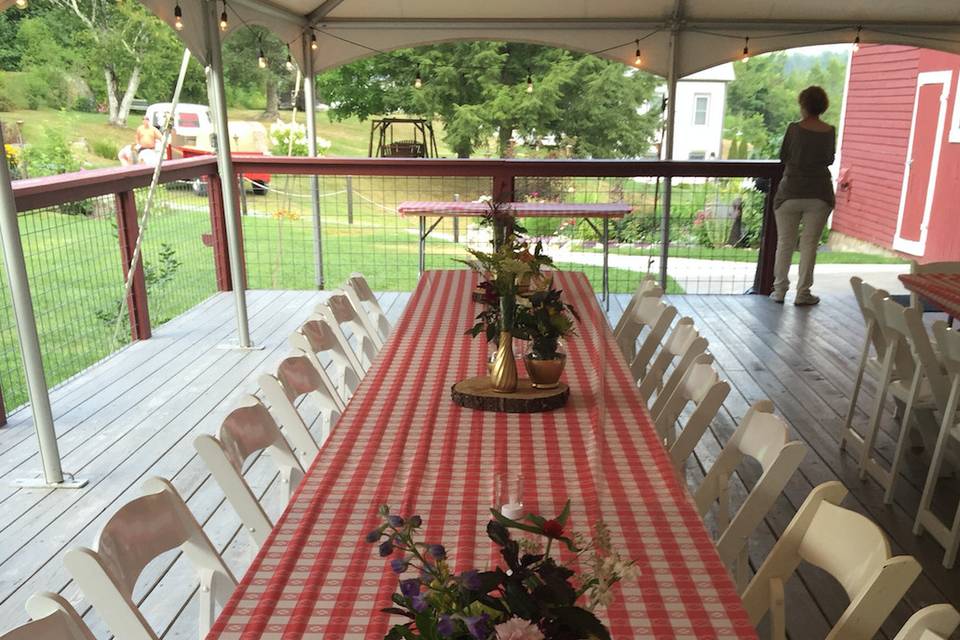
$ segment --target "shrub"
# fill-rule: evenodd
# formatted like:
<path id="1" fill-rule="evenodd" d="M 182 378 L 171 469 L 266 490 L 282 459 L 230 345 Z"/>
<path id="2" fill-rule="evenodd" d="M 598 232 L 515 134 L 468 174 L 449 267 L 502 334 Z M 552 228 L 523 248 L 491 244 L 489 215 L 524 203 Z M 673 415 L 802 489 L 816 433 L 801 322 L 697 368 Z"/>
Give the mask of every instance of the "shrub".
<path id="1" fill-rule="evenodd" d="M 297 156 L 308 156 L 306 125 L 298 123 L 287 123 L 277 120 L 270 128 L 270 136 L 271 150 L 274 155 L 284 156 L 288 155 Z M 331 142 L 318 136 L 317 140 L 318 154 L 322 155 L 323 150 L 327 149 L 331 146 Z"/>
<path id="2" fill-rule="evenodd" d="M 17 73 L 5 73 L 0 76 L 0 111 L 11 111 L 22 110 L 28 108 L 28 104 L 24 89 L 23 74 Z"/>
<path id="3" fill-rule="evenodd" d="M 67 80 L 62 70 L 51 67 L 40 67 L 29 70 L 23 74 L 25 96 L 28 108 L 35 110 L 46 107 L 59 109 L 69 107 L 69 88 Z"/>
<path id="4" fill-rule="evenodd" d="M 110 160 L 114 160 L 117 158 L 119 151 L 118 147 L 114 143 L 107 140 L 98 139 L 93 141 L 91 146 L 93 153 L 99 157 Z"/>
<path id="5" fill-rule="evenodd" d="M 46 136 L 44 142 L 37 145 L 31 145 L 26 148 L 25 153 L 31 176 L 41 176 L 54 175 L 76 171 L 80 169 L 80 163 L 73 155 L 69 145 L 63 136 L 59 132 L 49 131 Z"/>
<path id="6" fill-rule="evenodd" d="M 79 96 L 74 103 L 74 110 L 77 111 L 87 113 L 95 113 L 97 110 L 97 101 L 91 96 Z"/>
<path id="7" fill-rule="evenodd" d="M 557 235 L 559 228 L 561 225 L 561 220 L 556 218 L 540 217 L 527 217 L 521 218 L 520 223 L 526 230 L 528 235 L 532 237 L 551 237 Z"/>
<path id="8" fill-rule="evenodd" d="M 660 216 L 655 213 L 632 213 L 617 223 L 613 232 L 613 237 L 616 241 L 624 243 L 647 243 L 659 241 L 660 232 Z"/>

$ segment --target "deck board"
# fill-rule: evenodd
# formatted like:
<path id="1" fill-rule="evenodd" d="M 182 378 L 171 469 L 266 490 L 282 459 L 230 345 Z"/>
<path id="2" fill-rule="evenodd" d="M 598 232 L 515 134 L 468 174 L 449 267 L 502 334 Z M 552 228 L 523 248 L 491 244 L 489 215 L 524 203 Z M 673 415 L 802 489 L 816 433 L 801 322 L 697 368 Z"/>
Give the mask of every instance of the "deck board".
<path id="1" fill-rule="evenodd" d="M 246 351 L 217 348 L 234 340 L 233 300 L 229 294 L 216 295 L 156 330 L 153 339 L 130 345 L 53 389 L 51 398 L 65 469 L 91 481 L 83 491 L 16 490 L 1 481 L 38 473 L 39 461 L 29 411 L 15 411 L 0 433 L 0 626 L 5 627 L 27 620 L 22 606 L 31 593 L 42 590 L 58 591 L 77 604 L 98 637 L 110 636 L 102 622 L 83 600 L 62 565 L 62 554 L 73 545 L 90 545 L 102 525 L 119 506 L 139 495 L 142 481 L 153 474 L 170 478 L 239 578 L 252 558 L 254 546 L 193 449 L 192 441 L 199 433 L 213 433 L 238 393 L 256 391 L 255 377 L 288 353 L 287 337 L 325 295 L 321 292 L 251 291 L 248 295 L 251 335 L 261 350 Z M 871 517 L 887 532 L 895 552 L 915 554 L 925 571 L 877 637 L 890 638 L 914 609 L 943 600 L 960 607 L 960 570 L 946 571 L 940 565 L 942 550 L 928 537 L 915 538 L 910 530 L 924 479 L 923 456 L 911 454 L 893 506 L 884 506 L 880 486 L 857 478 L 854 458 L 838 451 L 838 431 L 847 407 L 863 337 L 862 322 L 852 296 L 831 296 L 816 308 L 782 307 L 757 296 L 671 296 L 681 316 L 690 316 L 709 341 L 720 373 L 733 387 L 722 411 L 697 447 L 685 470 L 691 487 L 701 479 L 752 403 L 768 397 L 811 451 L 750 546 L 750 566 L 758 567 L 813 486 L 838 478 L 851 490 L 844 504 Z M 173 552 L 147 567 L 134 596 L 163 638 L 196 638 L 197 600 L 190 566 Z M 791 639 L 822 638 L 845 605 L 842 590 L 814 568 L 805 568 L 787 586 L 787 616 Z M 273 518 L 283 509 L 277 473 L 267 455 L 247 462 L 245 475 Z M 410 295 L 404 292 L 377 294 L 388 320 L 396 323 Z M 735 479 L 731 494 L 735 504 L 759 478 L 760 469 L 747 467 Z M 882 460 L 891 458 L 898 427 L 888 415 L 878 444 Z M 863 425 L 876 385 L 868 379 L 859 404 L 857 423 Z M 622 315 L 628 296 L 612 296 L 608 316 L 613 325 Z M 326 434 L 326 425 L 315 419 L 310 429 L 319 440 Z M 950 485 L 946 502 L 960 494 Z"/>

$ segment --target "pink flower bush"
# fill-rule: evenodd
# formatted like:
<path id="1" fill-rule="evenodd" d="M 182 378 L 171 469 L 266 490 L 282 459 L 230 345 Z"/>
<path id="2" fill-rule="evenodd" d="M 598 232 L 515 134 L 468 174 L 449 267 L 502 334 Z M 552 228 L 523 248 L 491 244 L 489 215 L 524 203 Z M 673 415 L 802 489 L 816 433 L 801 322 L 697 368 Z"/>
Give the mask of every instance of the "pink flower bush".
<path id="1" fill-rule="evenodd" d="M 544 640 L 544 636 L 538 627 L 529 621 L 520 618 L 514 617 L 503 623 L 495 626 L 496 636 L 497 640 Z"/>

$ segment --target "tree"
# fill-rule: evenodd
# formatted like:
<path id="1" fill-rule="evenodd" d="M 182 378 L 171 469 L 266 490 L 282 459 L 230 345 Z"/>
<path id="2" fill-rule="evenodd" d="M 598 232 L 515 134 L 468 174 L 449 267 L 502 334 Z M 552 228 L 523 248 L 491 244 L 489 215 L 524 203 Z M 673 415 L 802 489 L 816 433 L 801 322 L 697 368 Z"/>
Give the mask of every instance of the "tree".
<path id="1" fill-rule="evenodd" d="M 63 22 L 57 27 L 61 31 L 70 34 L 75 40 L 75 48 L 85 50 L 89 66 L 100 69 L 105 85 L 110 124 L 124 127 L 133 100 L 140 85 L 144 68 L 159 64 L 176 64 L 168 58 L 158 57 L 159 53 L 170 50 L 163 45 L 171 43 L 172 33 L 167 26 L 155 17 L 140 3 L 134 0 L 50 0 L 53 6 L 61 10 Z"/>
<path id="2" fill-rule="evenodd" d="M 244 89 L 258 93 L 262 89 L 267 97 L 263 118 L 268 119 L 276 119 L 279 112 L 279 98 L 281 91 L 289 91 L 292 87 L 293 72 L 286 68 L 288 51 L 283 42 L 262 27 L 256 26 L 240 29 L 230 34 L 223 44 L 224 58 L 224 71 L 226 84 L 234 91 Z M 261 68 L 258 63 L 259 55 L 262 50 L 268 66 Z"/>
<path id="3" fill-rule="evenodd" d="M 634 157 L 647 154 L 653 134 L 659 123 L 659 113 L 640 110 L 653 96 L 656 81 L 652 76 L 627 69 L 623 65 L 555 48 L 519 43 L 479 41 L 452 43 L 400 50 L 355 62 L 323 74 L 318 81 L 318 93 L 333 106 L 329 115 L 336 120 L 354 116 L 364 119 L 373 115 L 401 112 L 442 121 L 445 141 L 458 157 L 468 157 L 496 135 L 496 151 L 501 158 L 511 155 L 514 132 L 535 148 L 549 135 L 574 156 Z M 418 73 L 422 80 L 422 89 L 413 85 Z M 528 93 L 528 79 L 532 80 L 534 90 Z"/>

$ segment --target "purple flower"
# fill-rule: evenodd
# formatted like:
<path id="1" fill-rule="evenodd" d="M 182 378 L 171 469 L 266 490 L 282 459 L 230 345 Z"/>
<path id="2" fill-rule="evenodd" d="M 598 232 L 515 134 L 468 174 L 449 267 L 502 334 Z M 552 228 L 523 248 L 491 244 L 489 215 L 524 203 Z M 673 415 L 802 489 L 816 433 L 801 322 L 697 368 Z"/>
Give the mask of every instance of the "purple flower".
<path id="1" fill-rule="evenodd" d="M 422 518 L 418 515 L 414 515 L 410 517 L 409 522 L 413 528 L 421 527 L 422 522 Z"/>
<path id="2" fill-rule="evenodd" d="M 407 570 L 408 564 L 407 560 L 404 558 L 399 558 L 391 560 L 391 568 L 395 573 L 400 574 Z"/>
<path id="3" fill-rule="evenodd" d="M 411 600 L 411 606 L 416 612 L 420 613 L 427 609 L 428 605 L 426 600 L 424 596 L 420 594 L 412 597 Z"/>
<path id="4" fill-rule="evenodd" d="M 394 549 L 392 542 L 388 540 L 382 543 L 379 547 L 379 553 L 381 557 L 385 557 L 389 556 L 393 553 Z"/>
<path id="5" fill-rule="evenodd" d="M 481 614 L 480 616 L 468 617 L 464 619 L 468 630 L 471 635 L 479 640 L 482 640 L 488 637 L 490 633 L 487 614 Z"/>
<path id="6" fill-rule="evenodd" d="M 388 518 L 389 525 L 395 528 L 399 528 L 403 527 L 404 523 L 404 519 L 397 515 L 390 515 Z"/>
<path id="7" fill-rule="evenodd" d="M 379 540 L 381 536 L 381 531 L 378 529 L 376 529 L 371 531 L 367 534 L 365 539 L 367 543 L 375 543 Z"/>
<path id="8" fill-rule="evenodd" d="M 478 570 L 468 570 L 461 575 L 463 586 L 470 591 L 477 591 L 482 587 Z"/>
<path id="9" fill-rule="evenodd" d="M 455 631 L 455 627 L 454 622 L 449 615 L 442 615 L 436 627 L 438 631 L 443 637 L 449 637 L 453 635 Z"/>
<path id="10" fill-rule="evenodd" d="M 428 550 L 429 554 L 438 560 L 442 560 L 446 558 L 446 553 L 445 549 L 443 545 L 437 544 L 429 545 Z"/>
<path id="11" fill-rule="evenodd" d="M 420 594 L 421 583 L 418 579 L 414 578 L 400 581 L 400 588 L 402 595 L 408 598 L 412 598 Z"/>

